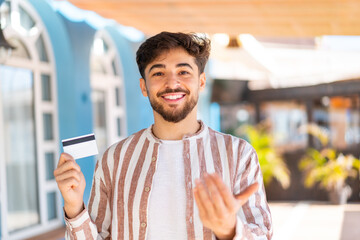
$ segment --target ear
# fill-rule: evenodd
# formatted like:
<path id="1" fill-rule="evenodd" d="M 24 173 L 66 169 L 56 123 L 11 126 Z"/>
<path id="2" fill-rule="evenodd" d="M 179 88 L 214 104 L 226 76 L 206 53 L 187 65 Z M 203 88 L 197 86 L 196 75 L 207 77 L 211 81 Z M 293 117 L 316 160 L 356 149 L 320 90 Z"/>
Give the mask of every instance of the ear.
<path id="1" fill-rule="evenodd" d="M 148 97 L 146 85 L 146 83 L 145 79 L 141 78 L 140 79 L 140 88 L 142 93 L 144 97 Z"/>
<path id="2" fill-rule="evenodd" d="M 200 84 L 199 82 L 200 86 L 199 84 L 200 90 L 200 92 L 204 90 L 206 85 L 206 76 L 204 72 L 200 74 Z"/>

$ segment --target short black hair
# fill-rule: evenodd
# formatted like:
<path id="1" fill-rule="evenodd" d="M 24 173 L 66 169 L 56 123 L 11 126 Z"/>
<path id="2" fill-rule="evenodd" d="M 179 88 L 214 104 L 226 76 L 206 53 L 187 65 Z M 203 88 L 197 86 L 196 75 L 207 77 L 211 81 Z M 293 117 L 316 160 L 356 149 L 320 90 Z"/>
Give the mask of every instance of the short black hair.
<path id="1" fill-rule="evenodd" d="M 195 63 L 198 65 L 199 73 L 203 73 L 210 54 L 211 42 L 206 36 L 202 37 L 193 33 L 188 34 L 179 32 L 177 33 L 166 32 L 162 32 L 146 40 L 139 48 L 136 54 L 136 59 L 140 74 L 145 80 L 145 75 L 144 73 L 146 66 L 164 52 L 173 49 L 181 47 L 182 48 L 195 58 Z"/>

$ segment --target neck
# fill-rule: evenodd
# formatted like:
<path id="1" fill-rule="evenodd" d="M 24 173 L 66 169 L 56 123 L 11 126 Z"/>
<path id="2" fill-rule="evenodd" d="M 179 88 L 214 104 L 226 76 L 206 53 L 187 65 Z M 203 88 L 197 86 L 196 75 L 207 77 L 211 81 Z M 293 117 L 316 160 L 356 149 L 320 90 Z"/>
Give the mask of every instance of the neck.
<path id="1" fill-rule="evenodd" d="M 158 113 L 154 112 L 154 125 L 152 129 L 154 135 L 158 138 L 164 140 L 181 140 L 186 135 L 191 135 L 197 133 L 200 128 L 200 124 L 197 120 L 196 109 L 195 107 L 192 112 L 184 119 L 178 123 L 174 123 L 166 121 L 161 117 Z"/>

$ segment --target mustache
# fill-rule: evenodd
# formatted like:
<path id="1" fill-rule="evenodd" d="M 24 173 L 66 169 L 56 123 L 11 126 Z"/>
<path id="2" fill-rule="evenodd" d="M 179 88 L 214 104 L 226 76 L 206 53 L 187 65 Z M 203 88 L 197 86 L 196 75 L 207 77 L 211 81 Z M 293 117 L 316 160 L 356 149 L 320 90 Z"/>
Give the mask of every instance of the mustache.
<path id="1" fill-rule="evenodd" d="M 178 88 L 174 89 L 166 88 L 165 90 L 158 93 L 157 92 L 157 97 L 159 97 L 164 94 L 171 93 L 181 93 L 190 94 L 190 91 L 186 89 Z"/>

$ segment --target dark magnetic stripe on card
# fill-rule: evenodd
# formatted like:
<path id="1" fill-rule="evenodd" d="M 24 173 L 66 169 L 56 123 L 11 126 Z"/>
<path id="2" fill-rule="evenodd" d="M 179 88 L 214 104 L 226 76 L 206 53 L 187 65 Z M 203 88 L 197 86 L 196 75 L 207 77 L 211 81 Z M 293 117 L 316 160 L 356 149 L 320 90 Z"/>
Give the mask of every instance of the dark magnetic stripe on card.
<path id="1" fill-rule="evenodd" d="M 67 146 L 71 145 L 85 142 L 95 140 L 95 136 L 93 135 L 89 136 L 88 136 L 75 139 L 71 140 L 65 141 L 62 142 L 63 146 Z"/>

